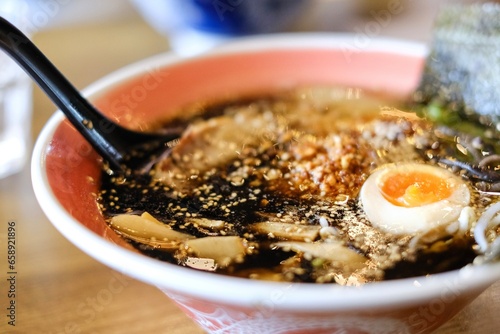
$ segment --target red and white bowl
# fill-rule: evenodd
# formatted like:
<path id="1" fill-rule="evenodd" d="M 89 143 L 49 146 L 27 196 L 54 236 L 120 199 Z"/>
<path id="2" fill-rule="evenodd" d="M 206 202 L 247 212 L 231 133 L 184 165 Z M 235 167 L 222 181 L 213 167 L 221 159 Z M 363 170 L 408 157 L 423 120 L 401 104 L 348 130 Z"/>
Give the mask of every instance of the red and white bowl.
<path id="1" fill-rule="evenodd" d="M 157 287 L 178 304 L 194 320 L 209 333 L 424 333 L 434 330 L 452 317 L 500 277 L 500 264 L 469 267 L 441 274 L 369 284 L 361 287 L 346 287 L 330 285 L 267 282 L 224 276 L 164 263 L 140 254 L 129 246 L 107 226 L 96 204 L 100 175 L 100 158 L 65 119 L 61 112 L 57 112 L 49 121 L 38 138 L 32 159 L 32 179 L 36 196 L 47 217 L 64 236 L 86 253 L 114 269 Z M 324 34 L 291 34 L 249 38 L 195 58 L 179 58 L 170 54 L 162 54 L 129 66 L 107 76 L 86 89 L 85 93 L 99 109 L 118 122 L 136 129 L 148 129 L 148 125 L 189 103 L 271 91 L 301 85 L 330 84 L 384 91 L 403 97 L 412 92 L 418 84 L 426 52 L 424 46 L 409 42 L 381 39 L 360 42 L 355 36 Z"/>

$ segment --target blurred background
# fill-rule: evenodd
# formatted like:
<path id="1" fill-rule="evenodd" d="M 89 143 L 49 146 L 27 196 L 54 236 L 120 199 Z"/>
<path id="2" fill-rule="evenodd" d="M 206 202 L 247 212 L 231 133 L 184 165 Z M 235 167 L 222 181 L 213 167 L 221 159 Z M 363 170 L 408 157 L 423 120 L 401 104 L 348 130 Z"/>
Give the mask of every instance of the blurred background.
<path id="1" fill-rule="evenodd" d="M 231 37 L 240 37 L 247 34 L 258 33 L 270 33 L 288 31 L 314 31 L 345 32 L 369 36 L 386 36 L 424 41 L 429 39 L 433 20 L 438 8 L 445 4 L 487 2 L 479 0 L 297 0 L 150 0 L 109 0 L 105 1 L 93 0 L 28 0 L 33 9 L 32 14 L 36 28 L 41 31 L 52 29 L 66 29 L 78 26 L 104 24 L 112 22 L 132 22 L 139 17 L 144 20 L 167 40 L 171 48 L 182 54 L 192 54 L 208 48 L 212 42 L 225 42 Z M 48 19 L 43 20 L 40 11 L 44 12 Z"/>

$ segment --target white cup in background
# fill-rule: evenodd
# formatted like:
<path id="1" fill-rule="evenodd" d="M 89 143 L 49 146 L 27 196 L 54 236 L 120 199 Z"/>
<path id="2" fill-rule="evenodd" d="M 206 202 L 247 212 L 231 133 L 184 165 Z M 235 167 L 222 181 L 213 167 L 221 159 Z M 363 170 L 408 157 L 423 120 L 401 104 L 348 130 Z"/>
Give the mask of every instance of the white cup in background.
<path id="1" fill-rule="evenodd" d="M 32 86 L 31 81 L 26 73 L 8 56 L 2 51 L 0 51 L 0 179 L 18 172 L 22 169 L 25 164 L 28 157 L 31 146 L 31 140 Z M 29 6 L 24 0 L 0 0 L 0 15 L 19 28 L 25 33 L 29 35 Z"/>

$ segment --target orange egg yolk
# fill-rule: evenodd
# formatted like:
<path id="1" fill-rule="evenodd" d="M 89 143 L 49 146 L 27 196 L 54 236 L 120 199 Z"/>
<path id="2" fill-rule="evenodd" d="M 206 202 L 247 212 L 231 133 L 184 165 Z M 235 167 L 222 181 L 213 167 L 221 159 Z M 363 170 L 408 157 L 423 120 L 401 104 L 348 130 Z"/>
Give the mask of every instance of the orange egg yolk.
<path id="1" fill-rule="evenodd" d="M 379 187 L 384 197 L 394 205 L 406 207 L 416 207 L 436 202 L 450 197 L 453 192 L 454 186 L 442 178 L 434 174 L 417 171 L 396 171 L 390 173 L 383 179 Z"/>

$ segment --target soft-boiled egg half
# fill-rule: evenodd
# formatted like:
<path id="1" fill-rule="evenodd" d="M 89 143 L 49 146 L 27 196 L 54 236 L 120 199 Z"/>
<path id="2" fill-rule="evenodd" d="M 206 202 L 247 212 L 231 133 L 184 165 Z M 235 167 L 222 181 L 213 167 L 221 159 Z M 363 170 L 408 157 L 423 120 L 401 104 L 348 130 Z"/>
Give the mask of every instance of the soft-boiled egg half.
<path id="1" fill-rule="evenodd" d="M 469 205 L 471 198 L 469 189 L 462 179 L 446 169 L 437 166 L 415 163 L 401 163 L 399 164 L 388 164 L 379 168 L 367 178 L 360 192 L 360 199 L 367 217 L 373 226 L 383 231 L 397 235 L 406 234 L 424 234 L 437 228 L 445 227 L 457 221 L 463 209 Z"/>

